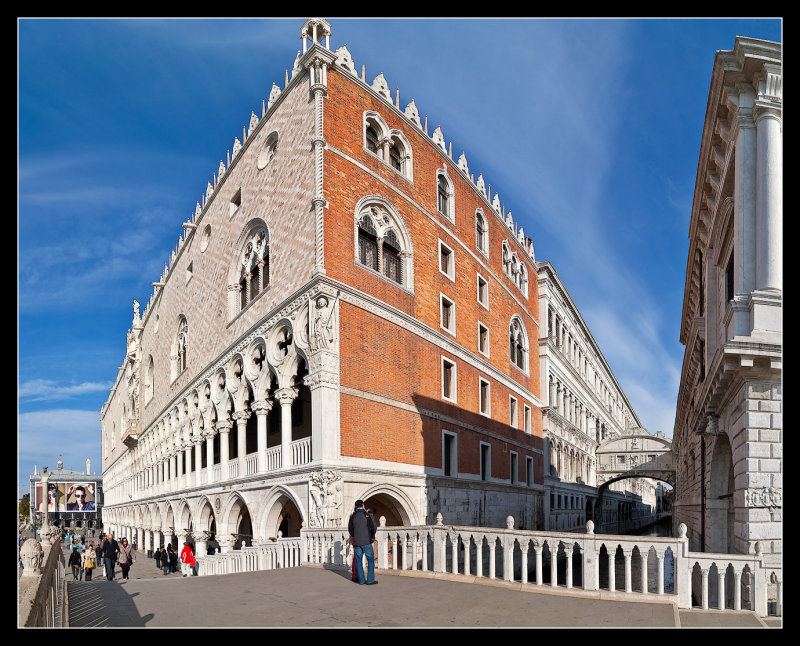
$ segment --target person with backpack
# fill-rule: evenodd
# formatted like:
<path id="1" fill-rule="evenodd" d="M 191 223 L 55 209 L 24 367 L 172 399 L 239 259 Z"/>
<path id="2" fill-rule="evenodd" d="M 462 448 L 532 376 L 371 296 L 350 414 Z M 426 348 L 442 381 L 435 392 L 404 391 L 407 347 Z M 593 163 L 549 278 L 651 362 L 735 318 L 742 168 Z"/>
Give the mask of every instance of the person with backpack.
<path id="1" fill-rule="evenodd" d="M 71 567 L 74 581 L 79 580 L 79 577 L 81 565 L 81 556 L 77 548 L 72 548 L 68 563 Z"/>
<path id="2" fill-rule="evenodd" d="M 354 548 L 354 556 L 359 584 L 373 585 L 378 583 L 374 578 L 374 552 L 372 544 L 376 533 L 376 527 L 371 515 L 366 511 L 363 500 L 357 500 L 355 504 L 355 510 L 349 519 L 348 528 L 351 544 Z M 363 556 L 367 557 L 368 570 L 366 580 L 363 569 Z"/>

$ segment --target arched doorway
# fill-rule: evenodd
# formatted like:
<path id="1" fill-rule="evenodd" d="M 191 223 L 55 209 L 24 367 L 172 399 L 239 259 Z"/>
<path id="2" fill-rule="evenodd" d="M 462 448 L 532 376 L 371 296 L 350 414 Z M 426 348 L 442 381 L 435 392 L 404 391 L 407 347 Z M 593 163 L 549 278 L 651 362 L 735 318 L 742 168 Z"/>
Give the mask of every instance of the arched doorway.
<path id="1" fill-rule="evenodd" d="M 281 538 L 299 538 L 303 520 L 303 516 L 293 498 L 280 488 L 276 488 L 268 498 L 264 506 L 268 510 L 266 514 L 262 516 L 260 522 L 260 533 L 271 541 L 279 538 L 279 531 Z"/>
<path id="2" fill-rule="evenodd" d="M 709 492 L 707 504 L 708 551 L 720 553 L 734 553 L 734 527 L 735 511 L 733 502 L 734 482 L 731 447 L 726 433 L 720 433 L 717 437 L 714 447 L 710 471 Z"/>
<path id="3" fill-rule="evenodd" d="M 239 550 L 243 547 L 247 547 L 252 546 L 253 531 L 251 518 L 249 511 L 245 505 L 240 505 L 236 525 L 236 530 L 233 536 L 235 541 L 232 547 L 233 550 Z"/>

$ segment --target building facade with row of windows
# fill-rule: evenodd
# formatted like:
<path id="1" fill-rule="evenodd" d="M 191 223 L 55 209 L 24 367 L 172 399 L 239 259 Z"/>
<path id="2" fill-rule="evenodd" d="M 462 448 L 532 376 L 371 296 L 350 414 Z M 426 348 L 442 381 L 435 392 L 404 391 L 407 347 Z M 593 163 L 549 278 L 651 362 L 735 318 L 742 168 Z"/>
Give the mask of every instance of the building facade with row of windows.
<path id="1" fill-rule="evenodd" d="M 539 305 L 542 324 L 538 341 L 540 375 L 543 391 L 543 430 L 545 442 L 545 529 L 556 531 L 583 531 L 588 520 L 593 520 L 597 532 L 622 533 L 654 521 L 657 508 L 658 479 L 638 477 L 615 479 L 635 467 L 655 464 L 657 457 L 670 450 L 670 441 L 660 432 L 653 435 L 644 429 L 633 407 L 604 357 L 601 350 L 553 265 L 547 261 L 537 262 Z"/>
<path id="2" fill-rule="evenodd" d="M 673 437 L 678 478 L 674 503 L 675 519 L 687 525 L 690 549 L 698 551 L 753 554 L 761 551 L 771 571 L 769 597 L 773 603 L 781 604 L 782 555 L 782 44 L 737 36 L 733 49 L 716 52 L 701 144 L 689 233 L 689 245 L 680 338 L 685 347 Z"/>
<path id="3" fill-rule="evenodd" d="M 439 512 L 451 524 L 503 526 L 509 514 L 521 528 L 543 528 L 546 451 L 543 441 L 539 357 L 530 344 L 541 336 L 532 241 L 469 169 L 464 155 L 455 161 L 439 127 L 430 135 L 413 101 L 402 110 L 380 74 L 369 84 L 346 48 L 330 49 L 330 24 L 311 18 L 301 28 L 302 47 L 283 88 L 277 85 L 207 187 L 143 310 L 135 300 L 125 359 L 101 415 L 106 526 L 133 537 L 145 548 L 189 538 L 201 546 L 213 534 L 224 550 L 298 534 L 300 527 L 343 527 L 355 500 L 362 499 L 391 525 L 432 523 Z"/>

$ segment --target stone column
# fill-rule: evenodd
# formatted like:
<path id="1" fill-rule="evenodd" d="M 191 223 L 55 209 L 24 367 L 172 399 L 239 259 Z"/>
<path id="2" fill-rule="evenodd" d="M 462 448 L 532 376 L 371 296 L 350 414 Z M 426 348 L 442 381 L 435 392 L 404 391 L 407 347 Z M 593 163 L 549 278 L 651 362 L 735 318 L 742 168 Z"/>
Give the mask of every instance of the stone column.
<path id="1" fill-rule="evenodd" d="M 755 202 L 757 193 L 756 184 L 756 167 L 757 147 L 755 127 L 752 112 L 754 97 L 752 89 L 740 84 L 728 97 L 731 102 L 735 104 L 738 129 L 736 147 L 734 200 L 735 210 L 738 215 L 738 227 L 735 232 L 737 247 L 737 281 L 735 291 L 739 294 L 748 294 L 755 289 L 756 271 L 756 227 Z"/>
<path id="2" fill-rule="evenodd" d="M 220 436 L 220 446 L 221 450 L 220 457 L 221 466 L 220 471 L 220 477 L 221 481 L 228 481 L 229 447 L 229 433 L 233 423 L 229 420 L 218 420 L 216 424 L 217 429 Z"/>
<path id="3" fill-rule="evenodd" d="M 754 109 L 757 137 L 756 168 L 756 248 L 757 266 L 756 289 L 782 290 L 782 155 L 781 110 L 777 107 L 759 100 Z"/>
<path id="4" fill-rule="evenodd" d="M 335 460 L 339 455 L 339 428 L 340 412 L 339 403 L 340 397 L 339 386 L 339 355 L 334 350 L 322 348 L 311 354 L 309 375 L 304 379 L 310 390 L 311 400 L 312 434 L 311 443 L 312 461 Z M 323 343 L 317 341 L 318 348 Z"/>
<path id="5" fill-rule="evenodd" d="M 195 486 L 201 486 L 202 460 L 202 442 L 203 444 L 202 436 L 198 434 L 192 437 L 192 442 L 194 446 L 195 460 L 194 482 Z"/>
<path id="6" fill-rule="evenodd" d="M 298 394 L 298 389 L 294 387 L 287 387 L 279 389 L 275 393 L 275 399 L 280 403 L 281 411 L 281 468 L 286 469 L 292 466 L 291 452 L 292 430 L 292 421 L 291 412 L 292 404 Z"/>
<path id="7" fill-rule="evenodd" d="M 234 413 L 233 417 L 237 425 L 237 445 L 238 475 L 242 476 L 246 474 L 246 466 L 245 462 L 246 454 L 246 429 L 247 421 L 251 414 L 250 410 L 242 410 Z"/>
<path id="8" fill-rule="evenodd" d="M 190 482 L 192 451 L 192 442 L 190 439 L 185 446 L 184 451 L 184 460 L 185 464 L 184 471 L 184 488 L 191 486 Z"/>
<path id="9" fill-rule="evenodd" d="M 260 474 L 266 472 L 266 458 L 267 434 L 267 424 L 269 411 L 272 409 L 273 402 L 268 400 L 255 401 L 252 407 L 256 414 L 257 418 L 257 469 Z"/>
<path id="10" fill-rule="evenodd" d="M 213 427 L 205 431 L 203 435 L 206 442 L 206 458 L 207 456 L 206 465 L 207 475 L 206 484 L 214 484 L 214 475 L 213 462 L 214 456 L 213 445 L 213 441 L 215 433 Z"/>

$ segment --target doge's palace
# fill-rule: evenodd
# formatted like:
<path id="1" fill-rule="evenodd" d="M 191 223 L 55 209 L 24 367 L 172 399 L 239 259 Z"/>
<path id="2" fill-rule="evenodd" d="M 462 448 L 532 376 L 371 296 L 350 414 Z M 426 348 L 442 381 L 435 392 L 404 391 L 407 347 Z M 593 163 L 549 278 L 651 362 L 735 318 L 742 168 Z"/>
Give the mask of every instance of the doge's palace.
<path id="1" fill-rule="evenodd" d="M 359 497 L 389 525 L 433 523 L 438 512 L 453 523 L 502 527 L 510 514 L 521 528 L 543 528 L 546 451 L 544 447 L 539 357 L 530 344 L 540 337 L 538 286 L 531 234 L 522 230 L 483 177 L 471 174 L 464 154 L 455 160 L 439 126 L 430 134 L 413 100 L 402 109 L 382 73 L 369 82 L 363 65 L 359 73 L 347 47 L 331 48 L 331 24 L 315 17 L 302 23 L 299 50 L 282 84 L 275 83 L 214 171 L 144 305 L 134 300 L 124 359 L 101 415 L 105 525 L 147 548 L 190 540 L 200 552 L 212 536 L 224 551 L 298 535 L 301 527 L 342 527 Z"/>

